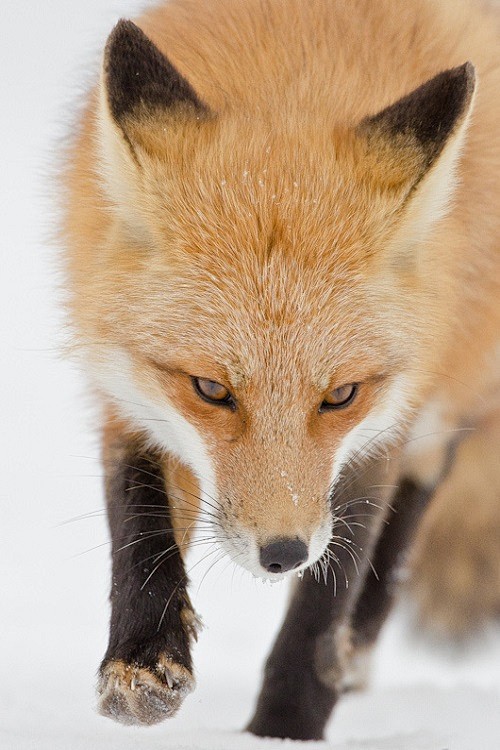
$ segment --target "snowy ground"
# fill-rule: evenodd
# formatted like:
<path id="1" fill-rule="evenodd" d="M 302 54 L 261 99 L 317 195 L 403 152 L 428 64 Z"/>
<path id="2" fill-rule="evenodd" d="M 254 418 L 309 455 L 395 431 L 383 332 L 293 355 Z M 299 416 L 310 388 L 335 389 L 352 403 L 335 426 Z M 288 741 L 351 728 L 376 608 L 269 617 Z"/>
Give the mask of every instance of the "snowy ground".
<path id="1" fill-rule="evenodd" d="M 2 3 L 0 59 L 2 162 L 2 261 L 0 277 L 2 467 L 0 569 L 2 573 L 0 628 L 0 748 L 7 750 L 240 750 L 291 748 L 293 743 L 263 741 L 238 733 L 250 716 L 263 659 L 281 617 L 286 593 L 285 587 L 263 585 L 221 563 L 198 585 L 209 562 L 194 569 L 193 598 L 207 625 L 195 653 L 198 691 L 189 697 L 179 717 L 165 725 L 145 730 L 121 728 L 93 713 L 94 673 L 106 645 L 108 557 L 103 514 L 62 525 L 67 520 L 102 507 L 97 441 L 92 432 L 92 416 L 80 377 L 57 356 L 59 320 L 56 310 L 56 273 L 47 237 L 52 223 L 47 200 L 47 166 L 77 91 L 72 85 L 89 71 L 86 64 L 117 17 L 131 12 L 138 2 L 103 0 L 48 0 L 44 3 L 19 0 Z M 307 745 L 338 750 L 498 750 L 500 746 L 500 633 L 492 632 L 468 654 L 435 649 L 409 635 L 408 616 L 400 610 L 386 627 L 376 658 L 373 689 L 363 695 L 350 697 L 340 705 L 328 730 L 328 742 Z"/>

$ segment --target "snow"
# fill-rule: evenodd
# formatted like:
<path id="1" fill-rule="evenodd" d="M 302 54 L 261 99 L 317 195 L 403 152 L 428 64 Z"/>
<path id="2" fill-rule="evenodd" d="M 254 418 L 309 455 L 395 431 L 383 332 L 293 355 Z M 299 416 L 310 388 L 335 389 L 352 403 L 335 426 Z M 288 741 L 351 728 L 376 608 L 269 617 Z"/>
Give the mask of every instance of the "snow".
<path id="1" fill-rule="evenodd" d="M 48 174 L 82 81 L 97 66 L 88 64 L 116 18 L 138 7 L 132 0 L 53 0 L 49 3 L 2 3 L 1 87 L 2 115 L 2 264 L 0 272 L 2 467 L 0 490 L 1 524 L 0 567 L 2 571 L 0 661 L 0 749 L 5 750 L 244 750 L 298 747 L 297 743 L 257 739 L 240 732 L 251 715 L 265 654 L 280 623 L 287 595 L 286 584 L 264 585 L 221 560 L 203 577 L 217 555 L 193 564 L 192 598 L 206 625 L 194 652 L 198 685 L 175 720 L 147 729 L 123 728 L 95 714 L 95 671 L 106 646 L 108 575 L 108 550 L 94 414 L 81 377 L 59 354 L 62 324 L 58 310 L 57 267 L 49 240 L 54 212 L 46 195 L 51 191 Z M 500 631 L 492 629 L 467 652 L 436 646 L 413 632 L 410 612 L 401 606 L 387 625 L 375 657 L 373 687 L 365 694 L 349 696 L 340 704 L 328 728 L 327 743 L 309 743 L 306 747 L 336 750 L 497 750 L 500 746 Z"/>

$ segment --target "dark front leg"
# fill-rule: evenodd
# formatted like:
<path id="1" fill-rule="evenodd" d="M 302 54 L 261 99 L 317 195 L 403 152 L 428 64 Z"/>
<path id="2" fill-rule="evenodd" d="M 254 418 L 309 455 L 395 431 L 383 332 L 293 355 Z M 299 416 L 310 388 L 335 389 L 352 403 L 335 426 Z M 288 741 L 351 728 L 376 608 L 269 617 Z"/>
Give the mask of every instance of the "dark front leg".
<path id="1" fill-rule="evenodd" d="M 292 601 L 283 625 L 266 664 L 264 681 L 254 715 L 248 727 L 249 731 L 260 736 L 300 739 L 320 739 L 326 722 L 335 702 L 335 692 L 325 686 L 318 678 L 315 667 L 315 648 L 318 637 L 332 624 L 334 598 L 333 581 L 330 573 L 326 583 L 318 583 L 308 571 L 302 580 L 297 582 Z"/>
<path id="2" fill-rule="evenodd" d="M 106 481 L 109 525 L 112 539 L 112 564 L 111 615 L 109 644 L 99 672 L 99 712 L 125 724 L 153 724 L 175 714 L 185 697 L 194 687 L 189 643 L 195 634 L 196 620 L 187 592 L 187 579 L 182 559 L 174 538 L 164 479 L 159 462 L 153 454 L 141 450 L 137 442 L 112 427 L 107 432 L 105 451 Z"/>
<path id="3" fill-rule="evenodd" d="M 255 735 L 306 740 L 321 739 L 325 725 L 341 691 L 339 674 L 344 660 L 342 638 L 344 630 L 369 564 L 368 560 L 377 538 L 390 491 L 381 487 L 392 479 L 381 464 L 372 466 L 369 472 L 361 473 L 359 481 L 348 485 L 335 499 L 336 514 L 341 518 L 334 527 L 335 536 L 330 547 L 331 563 L 318 580 L 308 571 L 302 580 L 297 581 L 293 597 L 283 625 L 266 664 L 264 682 L 253 717 L 247 729 Z"/>

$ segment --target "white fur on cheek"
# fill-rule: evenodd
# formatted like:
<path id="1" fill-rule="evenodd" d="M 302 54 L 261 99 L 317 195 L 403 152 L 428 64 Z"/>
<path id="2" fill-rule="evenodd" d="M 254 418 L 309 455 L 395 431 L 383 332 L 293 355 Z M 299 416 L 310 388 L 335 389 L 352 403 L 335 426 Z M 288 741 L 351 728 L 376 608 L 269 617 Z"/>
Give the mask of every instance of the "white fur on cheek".
<path id="1" fill-rule="evenodd" d="M 350 461 L 358 462 L 370 455 L 376 454 L 383 447 L 389 445 L 397 438 L 404 426 L 409 410 L 404 379 L 400 377 L 393 383 L 382 403 L 349 432 L 343 438 L 335 455 L 332 472 L 332 485 L 339 479 L 342 468 Z"/>
<path id="2" fill-rule="evenodd" d="M 98 358 L 92 358 L 90 373 L 96 385 L 111 398 L 124 416 L 149 436 L 153 444 L 173 454 L 184 464 L 191 468 L 199 481 L 203 498 L 214 498 L 216 486 L 212 461 L 205 442 L 194 426 L 164 397 L 158 403 L 150 396 L 144 394 L 136 384 L 133 375 L 133 370 L 129 357 L 123 350 L 117 348 L 105 357 L 100 352 Z"/>

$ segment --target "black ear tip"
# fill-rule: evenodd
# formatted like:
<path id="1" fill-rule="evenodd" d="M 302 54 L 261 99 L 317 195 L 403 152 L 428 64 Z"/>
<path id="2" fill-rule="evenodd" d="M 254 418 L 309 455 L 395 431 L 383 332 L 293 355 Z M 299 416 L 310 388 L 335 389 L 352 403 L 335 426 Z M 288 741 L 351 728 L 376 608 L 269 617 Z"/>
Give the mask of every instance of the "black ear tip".
<path id="1" fill-rule="evenodd" d="M 135 23 L 128 19 L 120 19 L 109 34 L 105 49 L 105 58 L 107 59 L 117 50 L 137 44 L 137 42 L 143 42 L 148 39 L 145 34 Z"/>
<path id="2" fill-rule="evenodd" d="M 114 28 L 115 32 L 119 30 L 126 33 L 133 33 L 140 32 L 139 28 L 134 22 L 129 19 L 121 18 L 117 23 Z"/>
<path id="3" fill-rule="evenodd" d="M 443 112 L 443 119 L 447 120 L 447 114 L 450 119 L 450 130 L 451 128 L 451 119 L 454 118 L 458 122 L 468 110 L 472 101 L 476 85 L 476 73 L 475 68 L 471 62 L 468 61 L 461 65 L 448 70 L 437 76 L 435 81 L 442 77 L 442 92 L 443 108 L 448 108 L 448 112 Z"/>
<path id="4" fill-rule="evenodd" d="M 129 19 L 121 18 L 116 24 L 112 30 L 111 35 L 127 34 L 136 32 L 136 30 L 139 30 L 137 25 Z"/>
<path id="5" fill-rule="evenodd" d="M 472 80 L 472 83 L 475 79 L 476 74 L 475 72 L 475 68 L 473 64 L 469 61 L 466 61 L 462 66 L 467 77 Z"/>
<path id="6" fill-rule="evenodd" d="M 465 81 L 467 92 L 469 97 L 472 97 L 476 86 L 477 77 L 475 68 L 473 64 L 468 60 L 462 67 L 463 72 L 463 76 Z"/>
<path id="7" fill-rule="evenodd" d="M 121 19 L 109 35 L 104 54 L 103 71 L 108 103 L 112 115 L 117 122 L 137 111 L 141 107 L 151 109 L 166 109 L 183 103 L 206 113 L 207 109 L 198 98 L 188 81 L 181 75 L 147 35 L 133 21 Z"/>
<path id="8" fill-rule="evenodd" d="M 454 82 L 455 85 L 463 90 L 464 99 L 467 100 L 471 98 L 475 88 L 476 80 L 476 73 L 474 65 L 469 60 L 462 65 L 447 71 L 450 81 Z"/>
<path id="9" fill-rule="evenodd" d="M 466 61 L 463 65 L 458 68 L 462 73 L 465 79 L 472 85 L 475 83 L 476 75 L 475 67 L 470 61 Z"/>

